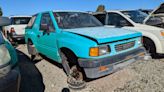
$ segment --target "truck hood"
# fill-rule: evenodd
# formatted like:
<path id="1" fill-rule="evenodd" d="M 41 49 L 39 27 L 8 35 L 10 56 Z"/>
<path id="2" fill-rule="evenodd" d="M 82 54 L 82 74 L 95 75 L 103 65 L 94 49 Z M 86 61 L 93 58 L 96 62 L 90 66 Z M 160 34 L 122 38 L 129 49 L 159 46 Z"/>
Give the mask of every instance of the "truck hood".
<path id="1" fill-rule="evenodd" d="M 101 44 L 102 43 L 112 42 L 115 41 L 127 39 L 135 37 L 141 36 L 141 33 L 139 32 L 134 31 L 125 29 L 118 28 L 102 27 L 90 27 L 88 28 L 84 28 L 68 29 L 63 29 L 64 32 L 68 32 L 82 36 L 93 39 L 97 41 L 97 43 Z"/>

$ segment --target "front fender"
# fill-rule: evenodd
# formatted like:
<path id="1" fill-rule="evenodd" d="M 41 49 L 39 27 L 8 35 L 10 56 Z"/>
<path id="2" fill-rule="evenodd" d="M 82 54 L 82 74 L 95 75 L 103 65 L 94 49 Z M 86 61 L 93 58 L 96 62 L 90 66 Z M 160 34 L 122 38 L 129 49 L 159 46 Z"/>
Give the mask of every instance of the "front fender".
<path id="1" fill-rule="evenodd" d="M 77 39 L 73 38 L 75 39 L 69 38 L 60 38 L 62 39 L 58 40 L 58 47 L 60 48 L 64 48 L 62 47 L 70 49 L 73 53 L 74 52 L 75 55 L 80 58 L 89 58 L 89 51 L 90 47 L 92 47 L 96 45 L 96 42 L 93 46 L 92 42 L 91 44 L 90 41 L 85 41 Z"/>
<path id="2" fill-rule="evenodd" d="M 154 43 L 156 47 L 156 52 L 159 53 L 164 53 L 163 51 L 164 49 L 163 45 L 160 40 L 160 38 L 153 34 L 148 32 L 142 32 L 143 36 L 150 38 Z"/>

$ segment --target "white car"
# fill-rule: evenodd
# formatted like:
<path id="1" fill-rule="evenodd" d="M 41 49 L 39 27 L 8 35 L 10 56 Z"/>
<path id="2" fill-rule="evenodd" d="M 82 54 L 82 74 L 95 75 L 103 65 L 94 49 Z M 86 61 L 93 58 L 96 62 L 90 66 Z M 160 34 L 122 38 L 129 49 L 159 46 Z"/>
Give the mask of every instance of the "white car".
<path id="1" fill-rule="evenodd" d="M 93 14 L 96 18 L 100 20 L 105 26 L 114 27 L 124 28 L 127 29 L 132 29 L 141 32 L 143 35 L 143 42 L 144 46 L 146 49 L 151 55 L 153 57 L 157 55 L 164 54 L 164 29 L 147 25 L 142 24 L 143 20 L 148 16 L 147 14 L 142 12 L 138 10 L 130 11 L 122 11 L 117 10 L 113 11 L 99 12 L 93 13 Z"/>
<path id="2" fill-rule="evenodd" d="M 150 14 L 144 21 L 144 24 L 150 25 L 162 28 L 164 28 L 164 3 L 161 4 L 161 5 L 152 12 Z"/>
<path id="3" fill-rule="evenodd" d="M 20 40 L 24 40 L 25 28 L 30 20 L 31 18 L 31 16 L 13 16 L 9 17 L 11 21 L 11 25 L 8 26 L 4 26 L 3 29 L 5 35 L 11 42 L 15 42 Z"/>

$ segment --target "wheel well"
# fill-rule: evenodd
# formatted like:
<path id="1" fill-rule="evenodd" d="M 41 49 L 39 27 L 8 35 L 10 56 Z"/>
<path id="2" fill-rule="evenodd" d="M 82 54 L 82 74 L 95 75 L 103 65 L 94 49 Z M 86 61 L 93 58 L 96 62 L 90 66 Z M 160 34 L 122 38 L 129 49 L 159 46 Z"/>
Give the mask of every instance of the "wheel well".
<path id="1" fill-rule="evenodd" d="M 78 58 L 73 51 L 67 48 L 63 47 L 59 49 L 62 51 L 60 52 L 63 52 L 66 56 L 67 57 L 69 62 L 75 64 L 77 64 L 77 60 Z"/>
<path id="2" fill-rule="evenodd" d="M 143 36 L 143 42 L 146 40 L 149 40 L 154 47 L 156 53 L 156 46 L 154 42 L 151 38 Z M 143 44 L 144 44 L 145 43 L 143 43 Z"/>
<path id="3" fill-rule="evenodd" d="M 31 42 L 30 43 L 32 46 L 33 42 L 32 41 L 29 37 L 27 41 L 29 41 L 27 43 Z"/>

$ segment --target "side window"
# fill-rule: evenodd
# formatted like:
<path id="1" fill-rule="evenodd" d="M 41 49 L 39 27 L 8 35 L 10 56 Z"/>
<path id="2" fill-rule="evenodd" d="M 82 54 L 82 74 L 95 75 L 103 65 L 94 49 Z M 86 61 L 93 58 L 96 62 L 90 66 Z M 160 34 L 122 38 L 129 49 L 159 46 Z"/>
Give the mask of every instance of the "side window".
<path id="1" fill-rule="evenodd" d="M 32 29 L 33 26 L 36 18 L 36 16 L 33 16 L 30 20 L 26 28 L 28 29 Z"/>
<path id="2" fill-rule="evenodd" d="M 108 13 L 108 25 L 117 26 L 122 26 L 120 27 L 127 26 L 133 26 L 130 22 L 120 15 L 116 13 Z"/>
<path id="3" fill-rule="evenodd" d="M 93 15 L 104 25 L 105 25 L 106 15 L 107 14 L 96 14 L 98 15 Z"/>
<path id="4" fill-rule="evenodd" d="M 45 31 L 54 32 L 55 30 L 53 23 L 53 21 L 51 19 L 50 15 L 47 13 L 43 14 L 42 15 L 40 26 L 40 31 Z"/>
<path id="5" fill-rule="evenodd" d="M 157 16 L 151 16 L 146 22 L 147 25 L 151 25 L 155 26 L 159 24 L 162 24 L 162 18 Z"/>

